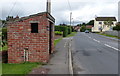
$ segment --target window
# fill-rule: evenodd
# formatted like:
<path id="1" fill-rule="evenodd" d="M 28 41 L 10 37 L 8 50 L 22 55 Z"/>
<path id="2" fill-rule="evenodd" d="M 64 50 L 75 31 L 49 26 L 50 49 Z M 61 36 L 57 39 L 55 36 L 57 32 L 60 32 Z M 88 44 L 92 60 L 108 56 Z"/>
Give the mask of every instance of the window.
<path id="1" fill-rule="evenodd" d="M 102 24 L 102 22 L 99 22 L 99 24 Z"/>
<path id="2" fill-rule="evenodd" d="M 38 23 L 31 23 L 31 33 L 38 33 Z"/>

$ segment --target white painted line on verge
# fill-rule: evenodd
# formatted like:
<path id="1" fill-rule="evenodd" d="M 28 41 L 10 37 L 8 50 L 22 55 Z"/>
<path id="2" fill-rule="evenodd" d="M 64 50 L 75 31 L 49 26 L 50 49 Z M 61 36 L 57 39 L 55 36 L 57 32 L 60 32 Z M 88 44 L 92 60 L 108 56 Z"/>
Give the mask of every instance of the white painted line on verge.
<path id="1" fill-rule="evenodd" d="M 70 47 L 71 43 L 69 43 L 68 53 L 69 51 L 68 55 L 69 53 L 69 71 L 71 75 L 72 76 L 73 76 L 73 71 L 72 58 L 72 53 Z"/>
<path id="2" fill-rule="evenodd" d="M 120 50 L 107 44 L 103 44 L 106 46 L 118 51 L 120 51 Z"/>

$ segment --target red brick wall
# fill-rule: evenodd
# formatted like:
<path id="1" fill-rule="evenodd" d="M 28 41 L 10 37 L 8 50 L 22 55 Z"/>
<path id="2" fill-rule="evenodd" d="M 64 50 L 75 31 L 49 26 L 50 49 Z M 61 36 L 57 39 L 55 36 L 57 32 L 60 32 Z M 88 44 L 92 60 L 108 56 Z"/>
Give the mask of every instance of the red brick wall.
<path id="1" fill-rule="evenodd" d="M 23 21 L 24 22 L 9 23 L 8 26 L 8 62 L 11 63 L 20 63 L 24 62 L 24 49 L 27 48 L 29 49 L 25 51 L 28 52 L 29 52 L 28 59 L 29 57 L 28 61 L 31 62 L 48 62 L 49 58 L 49 31 L 47 29 L 48 21 L 45 14 L 44 15 L 31 18 L 28 19 Z M 39 21 L 38 24 L 39 33 L 31 33 L 31 26 L 30 21 Z M 52 52 L 54 47 L 54 42 L 51 44 L 53 44 L 52 47 Z M 53 39 L 52 41 L 54 41 Z"/>

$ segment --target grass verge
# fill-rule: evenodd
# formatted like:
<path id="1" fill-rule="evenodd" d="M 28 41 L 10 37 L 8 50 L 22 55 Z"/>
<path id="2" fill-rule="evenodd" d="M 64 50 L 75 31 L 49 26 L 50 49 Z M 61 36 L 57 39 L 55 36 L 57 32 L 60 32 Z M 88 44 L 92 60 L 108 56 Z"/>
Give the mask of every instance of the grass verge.
<path id="1" fill-rule="evenodd" d="M 3 63 L 2 66 L 3 70 L 2 68 L 2 74 L 20 74 L 22 76 L 23 76 L 29 73 L 33 68 L 38 66 L 39 65 L 43 65 L 39 63 L 33 63 L 25 62 L 27 63 L 17 64 L 7 64 Z M 3 75 L 3 76 L 4 76 L 5 75 Z"/>
<path id="2" fill-rule="evenodd" d="M 109 37 L 120 39 L 120 37 L 111 35 L 99 33 L 97 33 L 97 34 Z"/>
<path id="3" fill-rule="evenodd" d="M 54 44 L 56 47 L 57 43 L 58 43 L 63 39 L 61 38 L 54 40 Z"/>

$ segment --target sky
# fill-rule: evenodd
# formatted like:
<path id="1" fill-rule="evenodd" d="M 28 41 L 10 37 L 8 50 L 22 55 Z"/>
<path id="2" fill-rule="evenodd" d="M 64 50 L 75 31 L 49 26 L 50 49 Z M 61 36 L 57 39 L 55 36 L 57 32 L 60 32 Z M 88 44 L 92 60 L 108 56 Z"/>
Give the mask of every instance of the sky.
<path id="1" fill-rule="evenodd" d="M 85 22 L 89 22 L 89 21 L 94 19 L 96 17 L 109 17 L 113 16 L 117 18 L 118 20 L 118 3 L 120 0 L 51 0 L 52 8 L 52 13 L 51 13 L 56 20 L 56 23 L 55 24 L 57 25 L 61 23 L 64 23 L 69 24 L 70 20 L 70 12 L 72 12 L 72 24 L 74 25 Z M 0 19 L 5 19 L 9 14 L 9 16 L 13 16 L 16 17 L 17 15 L 21 17 L 27 16 L 38 13 L 46 11 L 46 1 L 48 0 L 0 0 Z"/>

